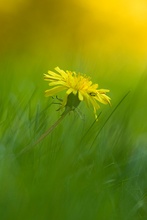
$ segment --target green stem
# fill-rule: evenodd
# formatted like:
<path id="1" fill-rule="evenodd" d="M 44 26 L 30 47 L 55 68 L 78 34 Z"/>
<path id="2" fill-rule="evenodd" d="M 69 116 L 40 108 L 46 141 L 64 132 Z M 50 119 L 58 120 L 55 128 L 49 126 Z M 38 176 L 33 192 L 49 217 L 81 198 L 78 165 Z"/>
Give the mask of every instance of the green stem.
<path id="1" fill-rule="evenodd" d="M 61 116 L 44 134 L 40 135 L 42 136 L 32 145 L 28 146 L 23 149 L 22 150 L 17 156 L 17 157 L 21 155 L 23 153 L 33 148 L 39 143 L 49 134 L 56 128 L 65 117 L 70 111 L 72 109 L 68 108 L 65 108 L 65 110 Z"/>
<path id="2" fill-rule="evenodd" d="M 48 130 L 43 134 L 42 135 L 34 144 L 33 146 L 37 145 L 39 143 L 49 134 L 54 130 L 65 117 L 69 112 L 70 110 L 66 111 L 64 111 L 64 112 L 61 116 Z"/>

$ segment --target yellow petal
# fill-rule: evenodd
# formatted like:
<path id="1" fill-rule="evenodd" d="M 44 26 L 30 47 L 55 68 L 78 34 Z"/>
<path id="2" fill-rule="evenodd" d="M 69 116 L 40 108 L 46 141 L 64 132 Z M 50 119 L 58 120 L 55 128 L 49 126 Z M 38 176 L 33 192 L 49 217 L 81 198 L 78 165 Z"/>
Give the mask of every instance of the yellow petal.
<path id="1" fill-rule="evenodd" d="M 98 92 L 102 94 L 103 92 L 103 94 L 111 91 L 107 89 L 99 89 Z"/>
<path id="2" fill-rule="evenodd" d="M 110 99 L 107 95 L 103 94 L 99 94 L 98 92 L 97 96 L 94 97 L 96 100 L 104 104 L 108 104 L 109 103 L 110 105 Z"/>
<path id="3" fill-rule="evenodd" d="M 78 95 L 78 97 L 80 101 L 83 101 L 83 96 L 79 90 Z"/>
<path id="4" fill-rule="evenodd" d="M 66 95 L 67 93 L 68 95 L 74 91 L 72 90 L 74 89 L 70 88 L 66 91 Z"/>
<path id="5" fill-rule="evenodd" d="M 60 75 L 64 78 L 68 77 L 67 76 L 67 73 L 59 68 L 60 67 L 56 67 L 55 70 L 60 73 Z"/>
<path id="6" fill-rule="evenodd" d="M 77 90 L 74 90 L 73 88 L 73 94 L 76 95 L 77 94 Z"/>
<path id="7" fill-rule="evenodd" d="M 48 75 L 56 78 L 61 78 L 60 74 L 54 72 L 49 70 L 48 73 Z"/>
<path id="8" fill-rule="evenodd" d="M 100 108 L 100 106 L 99 105 L 93 97 L 90 97 L 89 100 L 93 106 L 96 110 Z"/>
<path id="9" fill-rule="evenodd" d="M 65 90 L 65 87 L 61 86 L 57 86 L 53 88 L 45 91 L 45 96 L 47 97 L 48 96 L 52 96 L 61 91 Z"/>
<path id="10" fill-rule="evenodd" d="M 52 81 L 54 82 L 50 82 L 49 85 L 49 86 L 53 86 L 58 85 L 66 86 L 66 83 L 62 81 Z"/>

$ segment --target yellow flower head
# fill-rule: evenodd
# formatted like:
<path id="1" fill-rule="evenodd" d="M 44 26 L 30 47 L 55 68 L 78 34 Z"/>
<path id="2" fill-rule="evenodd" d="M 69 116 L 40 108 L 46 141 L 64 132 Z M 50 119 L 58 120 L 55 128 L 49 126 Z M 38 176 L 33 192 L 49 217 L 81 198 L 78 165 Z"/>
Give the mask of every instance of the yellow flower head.
<path id="1" fill-rule="evenodd" d="M 106 89 L 99 89 L 98 91 L 98 84 L 92 84 L 92 82 L 89 77 L 86 76 L 81 74 L 77 74 L 74 72 L 61 70 L 58 66 L 55 69 L 57 73 L 48 70 L 48 74 L 44 74 L 44 79 L 48 81 L 49 81 L 49 86 L 52 86 L 52 88 L 48 90 L 45 91 L 45 95 L 48 96 L 52 96 L 64 90 L 66 90 L 66 95 L 63 101 L 62 106 L 64 107 L 68 106 L 72 109 L 76 108 L 81 101 L 85 101 L 86 102 L 89 107 L 91 103 L 94 109 L 94 113 L 97 120 L 97 116 L 96 112 L 100 107 L 98 103 L 99 102 L 105 104 L 110 104 L 110 98 L 105 94 L 110 91 Z"/>

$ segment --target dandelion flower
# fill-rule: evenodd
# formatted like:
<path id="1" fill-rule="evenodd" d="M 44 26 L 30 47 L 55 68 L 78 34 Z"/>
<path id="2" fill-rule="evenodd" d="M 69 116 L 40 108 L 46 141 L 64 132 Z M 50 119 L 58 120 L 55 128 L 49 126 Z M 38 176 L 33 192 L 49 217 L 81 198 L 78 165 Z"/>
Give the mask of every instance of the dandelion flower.
<path id="1" fill-rule="evenodd" d="M 88 108 L 91 104 L 93 107 L 96 120 L 97 118 L 97 110 L 100 108 L 99 103 L 106 104 L 110 104 L 110 98 L 105 94 L 110 91 L 107 89 L 98 89 L 98 84 L 93 84 L 89 77 L 79 73 L 78 74 L 74 72 L 70 71 L 64 71 L 62 70 L 58 67 L 55 68 L 56 72 L 48 71 L 48 74 L 44 74 L 44 79 L 49 82 L 49 86 L 53 87 L 45 91 L 45 96 L 51 96 L 55 95 L 60 92 L 65 90 L 66 91 L 64 101 L 63 99 L 62 107 L 67 107 L 73 110 L 81 103 L 79 102 L 86 102 Z"/>

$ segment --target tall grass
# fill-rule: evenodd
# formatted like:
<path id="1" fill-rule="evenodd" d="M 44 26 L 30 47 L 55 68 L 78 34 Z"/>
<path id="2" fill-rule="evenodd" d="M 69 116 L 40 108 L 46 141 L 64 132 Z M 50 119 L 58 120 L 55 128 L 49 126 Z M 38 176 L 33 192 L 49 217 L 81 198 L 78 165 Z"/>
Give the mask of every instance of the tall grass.
<path id="1" fill-rule="evenodd" d="M 147 79 L 145 76 L 141 79 L 136 88 L 132 90 L 124 100 L 118 105 L 124 96 L 128 91 L 125 87 L 119 96 L 113 92 L 112 103 L 112 107 L 104 106 L 100 111 L 99 121 L 94 123 L 94 116 L 86 109 L 84 105 L 80 105 L 80 115 L 75 112 L 70 113 L 59 125 L 54 131 L 38 144 L 20 155 L 21 150 L 28 146 L 31 146 L 52 124 L 59 117 L 61 113 L 56 111 L 58 106 L 51 104 L 53 99 L 46 99 L 43 95 L 41 85 L 41 78 L 42 74 L 39 69 L 36 80 L 34 75 L 29 81 L 29 78 L 9 78 L 7 74 L 7 69 L 3 69 L 4 76 L 0 83 L 1 89 L 0 106 L 0 217 L 2 220 L 15 219 L 26 219 L 31 220 L 50 219 L 79 220 L 83 219 L 87 220 L 91 219 L 110 220 L 118 219 L 123 220 L 138 220 L 147 218 L 147 176 L 146 172 L 147 162 L 147 128 L 146 117 L 147 106 L 145 98 L 147 93 L 146 83 Z"/>

